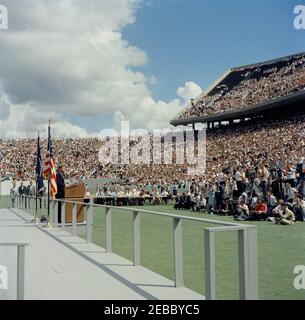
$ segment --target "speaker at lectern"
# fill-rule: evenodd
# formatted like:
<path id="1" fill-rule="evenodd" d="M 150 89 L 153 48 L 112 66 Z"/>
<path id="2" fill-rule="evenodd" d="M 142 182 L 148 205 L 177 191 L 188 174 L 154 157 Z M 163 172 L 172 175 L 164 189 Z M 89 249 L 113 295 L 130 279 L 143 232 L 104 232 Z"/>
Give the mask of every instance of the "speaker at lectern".
<path id="1" fill-rule="evenodd" d="M 72 184 L 65 187 L 65 200 L 84 203 L 84 201 L 85 189 L 86 191 L 85 184 L 82 182 L 79 182 Z M 72 223 L 72 213 L 73 207 L 72 203 L 67 202 L 65 208 L 66 223 Z M 77 223 L 83 223 L 85 220 L 84 210 L 84 206 L 78 203 L 77 208 Z"/>

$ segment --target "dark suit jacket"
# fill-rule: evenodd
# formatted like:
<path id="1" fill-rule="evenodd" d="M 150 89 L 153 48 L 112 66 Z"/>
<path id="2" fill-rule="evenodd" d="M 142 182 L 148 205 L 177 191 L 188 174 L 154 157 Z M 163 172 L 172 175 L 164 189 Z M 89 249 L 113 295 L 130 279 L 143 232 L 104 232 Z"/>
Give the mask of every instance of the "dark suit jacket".
<path id="1" fill-rule="evenodd" d="M 27 192 L 27 188 L 24 186 L 21 187 L 21 185 L 18 190 L 20 195 L 25 195 Z"/>
<path id="2" fill-rule="evenodd" d="M 57 171 L 57 190 L 58 188 L 56 198 L 58 199 L 66 197 L 65 196 L 65 183 L 64 178 L 61 172 Z"/>

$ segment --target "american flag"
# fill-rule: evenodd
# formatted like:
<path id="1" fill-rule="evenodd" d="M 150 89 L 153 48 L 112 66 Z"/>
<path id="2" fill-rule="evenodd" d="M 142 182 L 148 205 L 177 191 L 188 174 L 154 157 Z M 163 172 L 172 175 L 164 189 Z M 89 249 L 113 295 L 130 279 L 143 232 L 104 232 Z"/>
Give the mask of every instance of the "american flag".
<path id="1" fill-rule="evenodd" d="M 55 161 L 53 155 L 53 150 L 51 136 L 51 128 L 49 124 L 48 133 L 48 144 L 45 162 L 44 170 L 44 174 L 50 182 L 51 194 L 54 199 L 57 193 L 57 185 L 56 170 Z"/>

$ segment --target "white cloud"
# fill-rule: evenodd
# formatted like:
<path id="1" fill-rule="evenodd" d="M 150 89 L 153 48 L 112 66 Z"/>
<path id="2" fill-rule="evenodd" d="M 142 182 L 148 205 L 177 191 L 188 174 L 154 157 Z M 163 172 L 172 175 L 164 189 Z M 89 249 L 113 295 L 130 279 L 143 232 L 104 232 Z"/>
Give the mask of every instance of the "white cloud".
<path id="1" fill-rule="evenodd" d="M 8 118 L 10 111 L 10 106 L 5 96 L 1 96 L 0 94 L 0 120 L 4 120 Z"/>
<path id="2" fill-rule="evenodd" d="M 189 100 L 193 99 L 200 95 L 202 91 L 202 89 L 196 83 L 192 82 L 186 82 L 184 87 L 182 87 L 178 88 L 177 93 L 185 102 L 189 102 Z"/>
<path id="3" fill-rule="evenodd" d="M 87 129 L 82 128 L 69 124 L 69 120 L 61 120 L 63 112 L 71 116 L 84 116 L 84 127 L 90 128 L 85 116 L 95 117 L 113 113 L 116 123 L 119 114 L 130 121 L 132 126 L 152 128 L 165 127 L 188 99 L 197 95 L 200 88 L 193 82 L 186 83 L 185 88 L 179 88 L 177 93 L 184 101 L 176 99 L 168 103 L 163 101 L 154 101 L 149 86 L 155 79 L 140 72 L 134 71 L 134 67 L 142 67 L 148 60 L 146 53 L 139 48 L 131 46 L 122 36 L 122 29 L 135 21 L 136 12 L 142 0 L 22 0 L 2 0 L 2 4 L 7 5 L 9 10 L 9 30 L 0 34 L 0 82 L 4 93 L 9 99 L 11 105 L 9 121 L 10 135 L 28 135 L 39 127 L 46 124 L 49 117 L 56 119 L 57 132 L 62 135 L 87 135 Z"/>

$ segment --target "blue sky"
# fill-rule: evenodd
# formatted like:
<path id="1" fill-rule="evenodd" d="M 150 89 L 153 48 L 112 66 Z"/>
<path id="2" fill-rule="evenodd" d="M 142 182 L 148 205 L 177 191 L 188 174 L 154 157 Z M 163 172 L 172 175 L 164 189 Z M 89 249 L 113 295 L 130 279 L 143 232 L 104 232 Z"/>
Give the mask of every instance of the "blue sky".
<path id="1" fill-rule="evenodd" d="M 97 133 L 103 129 L 117 127 L 121 117 L 130 121 L 132 128 L 167 128 L 170 121 L 200 89 L 197 85 L 204 89 L 230 67 L 258 62 L 305 51 L 305 30 L 295 30 L 293 24 L 295 18 L 294 9 L 296 5 L 305 5 L 305 0 L 85 0 L 0 0 L 1 4 L 9 6 L 9 29 L 0 34 L 0 119 L 6 120 L 7 136 L 26 137 L 36 135 L 38 129 L 44 133 L 50 116 L 54 121 L 54 130 L 58 136 L 84 136 Z M 142 2 L 139 9 L 136 5 L 137 1 Z M 157 79 L 151 84 L 147 79 Z"/>
<path id="2" fill-rule="evenodd" d="M 141 69 L 146 75 L 154 75 L 157 79 L 157 83 L 151 87 L 154 98 L 169 100 L 175 97 L 177 88 L 187 81 L 193 81 L 204 88 L 230 67 L 257 62 L 295 53 L 305 51 L 305 31 L 298 31 L 293 28 L 293 10 L 296 5 L 305 4 L 303 0 L 163 0 L 151 0 L 138 11 L 136 23 L 126 28 L 123 33 L 125 39 L 130 43 L 146 51 L 149 58 L 149 63 Z"/>

